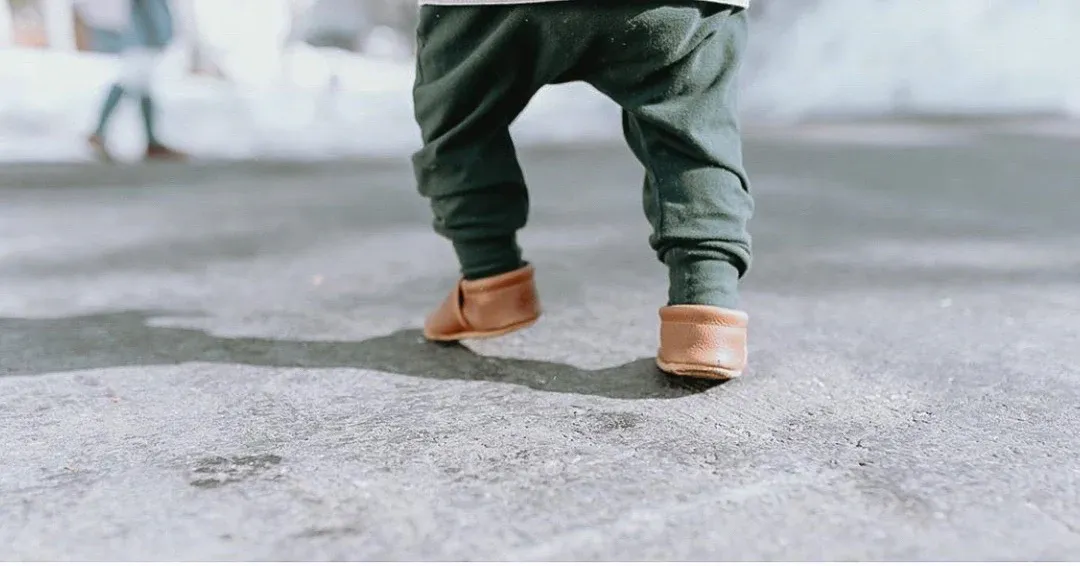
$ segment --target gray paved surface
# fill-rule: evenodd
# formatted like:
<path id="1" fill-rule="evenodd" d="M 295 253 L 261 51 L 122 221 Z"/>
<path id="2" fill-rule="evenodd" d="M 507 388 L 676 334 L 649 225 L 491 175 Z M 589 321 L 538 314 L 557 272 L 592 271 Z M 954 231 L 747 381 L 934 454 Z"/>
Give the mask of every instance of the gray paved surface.
<path id="1" fill-rule="evenodd" d="M 0 176 L 0 559 L 1080 559 L 1080 145 L 1069 141 L 998 135 L 938 138 L 933 146 L 847 145 L 781 130 L 756 134 L 748 149 L 759 199 L 757 268 L 746 282 L 745 305 L 753 315 L 752 372 L 740 381 L 710 389 L 657 376 L 651 361 L 665 276 L 646 249 L 637 166 L 621 147 L 528 151 L 536 214 L 523 240 L 538 268 L 548 316 L 524 334 L 464 348 L 426 346 L 415 329 L 454 277 L 447 246 L 428 232 L 425 205 L 414 196 L 405 161 L 324 165 L 216 164 L 128 168 L 4 166 Z"/>

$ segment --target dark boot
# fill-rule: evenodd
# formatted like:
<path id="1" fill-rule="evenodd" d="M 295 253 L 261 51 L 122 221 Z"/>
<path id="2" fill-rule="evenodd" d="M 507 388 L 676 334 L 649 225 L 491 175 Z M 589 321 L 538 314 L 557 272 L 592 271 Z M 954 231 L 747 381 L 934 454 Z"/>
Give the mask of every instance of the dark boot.
<path id="1" fill-rule="evenodd" d="M 189 157 L 184 153 L 173 149 L 159 143 L 152 143 L 148 145 L 145 156 L 146 160 L 171 161 L 184 161 Z"/>

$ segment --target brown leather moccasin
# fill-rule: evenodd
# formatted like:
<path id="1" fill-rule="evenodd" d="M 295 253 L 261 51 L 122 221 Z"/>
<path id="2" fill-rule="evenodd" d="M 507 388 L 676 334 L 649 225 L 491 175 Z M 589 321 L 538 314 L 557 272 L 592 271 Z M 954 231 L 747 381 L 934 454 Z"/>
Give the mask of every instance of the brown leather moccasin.
<path id="1" fill-rule="evenodd" d="M 461 280 L 447 298 L 426 320 L 423 333 L 428 340 L 439 342 L 453 342 L 467 339 L 492 338 L 531 326 L 538 320 L 541 312 L 532 266 L 525 267 L 502 275 L 476 280 Z"/>
<path id="2" fill-rule="evenodd" d="M 674 305 L 660 309 L 661 328 L 660 333 L 660 346 L 656 362 L 662 371 L 677 375 L 723 380 L 739 377 L 745 369 L 747 362 L 747 335 L 748 315 L 741 311 L 701 305 Z"/>

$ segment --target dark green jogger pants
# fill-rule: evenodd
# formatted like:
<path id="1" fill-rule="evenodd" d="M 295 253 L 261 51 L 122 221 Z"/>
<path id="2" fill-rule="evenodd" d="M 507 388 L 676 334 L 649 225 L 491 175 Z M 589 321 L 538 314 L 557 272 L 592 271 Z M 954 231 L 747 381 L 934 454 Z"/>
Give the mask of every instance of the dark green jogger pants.
<path id="1" fill-rule="evenodd" d="M 743 164 L 740 134 L 736 113 L 736 80 L 747 36 L 746 11 L 718 4 L 687 1 L 591 0 L 502 6 L 423 6 L 418 27 L 418 60 L 413 102 L 425 145 L 413 158 L 419 189 L 432 203 L 435 231 L 453 241 L 465 278 L 476 279 L 516 269 L 523 264 L 515 233 L 526 224 L 529 202 L 524 179 L 510 134 L 510 125 L 542 86 L 584 80 L 622 106 L 626 140 L 645 168 L 644 211 L 654 231 L 649 242 L 670 273 L 669 304 L 701 304 L 732 308 L 737 301 L 738 281 L 750 266 L 751 248 L 747 226 L 754 209 Z"/>

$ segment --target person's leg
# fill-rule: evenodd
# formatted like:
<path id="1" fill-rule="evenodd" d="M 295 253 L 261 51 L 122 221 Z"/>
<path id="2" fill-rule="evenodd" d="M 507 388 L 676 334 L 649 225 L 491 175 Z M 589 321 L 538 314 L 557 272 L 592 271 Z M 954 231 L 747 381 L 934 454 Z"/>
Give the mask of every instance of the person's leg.
<path id="1" fill-rule="evenodd" d="M 163 145 L 158 138 L 156 128 L 156 109 L 152 89 L 152 79 L 160 54 L 160 50 L 148 47 L 134 47 L 125 51 L 122 58 L 122 68 L 120 82 L 125 94 L 138 100 L 147 147 L 146 157 L 157 159 L 173 159 L 180 158 L 184 155 Z"/>
<path id="2" fill-rule="evenodd" d="M 519 7 L 471 6 L 423 6 L 418 27 L 419 48 L 414 92 L 415 112 L 425 145 L 412 159 L 420 194 L 430 199 L 436 232 L 452 241 L 465 279 L 478 279 L 516 270 L 524 265 L 515 235 L 526 223 L 529 206 L 526 185 L 508 128 L 538 90 L 530 49 L 523 47 Z"/>
<path id="3" fill-rule="evenodd" d="M 140 109 L 147 141 L 146 158 L 160 160 L 184 160 L 187 155 L 162 143 L 157 136 L 155 122 L 156 105 L 151 95 L 148 91 L 140 97 Z"/>
<path id="4" fill-rule="evenodd" d="M 747 36 L 746 11 L 702 2 L 647 2 L 623 7 L 617 25 L 610 29 L 610 45 L 596 57 L 590 81 L 624 108 L 624 128 L 629 145 L 645 167 L 644 209 L 654 231 L 650 243 L 669 272 L 669 302 L 661 311 L 661 345 L 657 360 L 661 368 L 669 372 L 702 377 L 727 378 L 741 374 L 746 362 L 746 315 L 738 310 L 738 283 L 751 264 L 751 242 L 747 226 L 755 209 L 742 159 L 740 132 L 736 112 L 737 76 Z"/>
<path id="5" fill-rule="evenodd" d="M 154 114 L 155 110 L 153 100 L 148 92 L 142 94 L 139 99 L 140 109 L 148 147 L 159 147 L 162 145 L 156 135 L 154 119 Z"/>
<path id="6" fill-rule="evenodd" d="M 154 62 L 154 54 L 150 49 L 143 47 L 133 47 L 126 49 L 122 55 L 121 75 L 119 83 L 125 93 L 139 101 L 140 111 L 148 144 L 156 143 L 157 139 L 154 130 L 153 112 L 154 106 L 151 100 L 151 86 Z"/>
<path id="7" fill-rule="evenodd" d="M 420 12 L 416 82 L 414 92 L 416 118 L 422 132 L 423 148 L 412 157 L 419 192 L 430 200 L 436 232 L 450 240 L 461 265 L 462 280 L 446 300 L 425 322 L 424 335 L 430 340 L 444 341 L 495 336 L 533 324 L 540 312 L 531 266 L 526 265 L 515 237 L 526 224 L 529 206 L 526 184 L 510 134 L 510 126 L 540 88 L 560 74 L 564 60 L 557 50 L 546 48 L 552 40 L 541 33 L 537 20 L 544 9 L 521 6 L 423 6 Z"/>
<path id="8" fill-rule="evenodd" d="M 632 11 L 618 44 L 632 46 L 608 51 L 597 62 L 592 83 L 624 108 L 624 130 L 632 150 L 645 167 L 644 208 L 654 231 L 650 243 L 670 271 L 669 305 L 694 304 L 731 308 L 738 305 L 738 281 L 751 264 L 751 240 L 746 226 L 753 213 L 754 205 L 742 159 L 740 131 L 736 113 L 737 77 L 747 34 L 746 11 L 701 2 L 659 3 Z"/>
<path id="9" fill-rule="evenodd" d="M 118 83 L 112 85 L 108 91 L 100 111 L 97 124 L 87 141 L 92 151 L 97 159 L 104 162 L 114 162 L 113 156 L 109 153 L 106 137 L 108 127 L 112 117 L 125 96 L 124 88 Z"/>
<path id="10" fill-rule="evenodd" d="M 104 139 L 107 131 L 110 120 L 119 106 L 124 96 L 124 90 L 120 84 L 113 84 L 110 88 L 99 114 L 98 122 L 93 134 L 97 138 Z"/>

